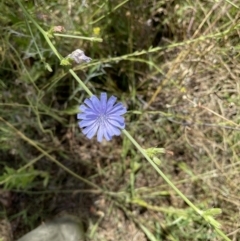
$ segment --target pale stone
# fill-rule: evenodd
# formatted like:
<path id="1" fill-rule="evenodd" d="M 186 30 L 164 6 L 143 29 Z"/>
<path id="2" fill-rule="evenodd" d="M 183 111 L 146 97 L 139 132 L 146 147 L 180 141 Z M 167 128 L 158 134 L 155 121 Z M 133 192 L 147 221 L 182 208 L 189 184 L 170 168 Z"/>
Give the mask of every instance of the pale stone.
<path id="1" fill-rule="evenodd" d="M 84 241 L 84 233 L 82 224 L 76 217 L 72 216 L 68 216 L 60 217 L 48 222 L 42 224 L 38 227 L 25 235 L 16 241 Z"/>

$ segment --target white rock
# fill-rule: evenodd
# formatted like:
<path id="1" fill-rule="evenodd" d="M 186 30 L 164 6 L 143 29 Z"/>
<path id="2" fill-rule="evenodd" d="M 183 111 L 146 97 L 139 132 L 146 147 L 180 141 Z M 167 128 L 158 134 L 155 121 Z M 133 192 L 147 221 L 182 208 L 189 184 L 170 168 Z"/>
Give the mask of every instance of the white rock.
<path id="1" fill-rule="evenodd" d="M 83 229 L 82 224 L 76 217 L 72 216 L 68 215 L 70 216 L 65 216 L 57 218 L 53 220 L 42 224 L 38 227 L 25 235 L 16 241 L 83 241 L 84 239 L 84 233 Z"/>

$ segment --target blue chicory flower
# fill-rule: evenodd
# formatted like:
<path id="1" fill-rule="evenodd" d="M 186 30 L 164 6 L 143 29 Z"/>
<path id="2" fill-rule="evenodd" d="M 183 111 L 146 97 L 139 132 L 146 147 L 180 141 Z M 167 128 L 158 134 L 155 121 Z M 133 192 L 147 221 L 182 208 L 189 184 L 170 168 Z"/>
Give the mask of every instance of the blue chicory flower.
<path id="1" fill-rule="evenodd" d="M 121 115 L 126 114 L 126 106 L 125 108 L 121 102 L 115 104 L 117 97 L 112 96 L 107 100 L 107 93 L 101 93 L 100 100 L 94 95 L 84 101 L 84 104 L 80 105 L 79 109 L 82 112 L 77 115 L 77 119 L 79 119 L 79 126 L 83 132 L 86 137 L 90 139 L 97 133 L 97 138 L 98 142 L 102 141 L 104 136 L 107 141 L 111 140 L 114 135 L 118 136 L 118 135 L 122 134 L 120 130 L 125 128 L 125 123 L 124 119 Z"/>

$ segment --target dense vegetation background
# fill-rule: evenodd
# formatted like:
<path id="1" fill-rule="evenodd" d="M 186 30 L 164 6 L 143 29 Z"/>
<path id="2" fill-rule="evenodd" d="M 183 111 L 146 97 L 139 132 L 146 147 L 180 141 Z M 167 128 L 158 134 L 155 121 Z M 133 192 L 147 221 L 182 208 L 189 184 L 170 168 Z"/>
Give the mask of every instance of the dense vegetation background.
<path id="1" fill-rule="evenodd" d="M 160 147 L 166 152 L 155 157 L 160 168 L 183 193 L 200 209 L 221 208 L 223 213 L 216 217 L 231 240 L 240 240 L 240 198 L 239 122 L 240 94 L 240 57 L 239 53 L 240 21 L 239 0 L 204 1 L 198 0 L 181 1 L 177 0 L 93 0 L 63 0 L 53 1 L 21 1 L 34 20 L 46 31 L 52 32 L 53 27 L 60 26 L 53 34 L 52 42 L 60 54 L 65 57 L 76 49 L 83 49 L 85 54 L 93 59 L 91 63 L 72 66 L 76 73 L 94 94 L 98 95 L 103 91 L 115 96 L 127 106 L 126 128 L 143 148 Z M 15 239 L 63 211 L 82 217 L 87 240 L 136 240 L 140 241 L 151 240 L 220 240 L 213 228 L 194 212 L 163 180 L 133 146 L 124 134 L 108 142 L 98 143 L 95 138 L 91 140 L 85 138 L 78 126 L 76 116 L 79 106 L 88 95 L 69 73 L 67 66 L 62 66 L 42 34 L 23 12 L 17 1 L 0 1 L 1 36 L 0 41 L 0 188 L 1 219 L 9 219 Z M 67 37 L 60 34 L 73 35 Z"/>

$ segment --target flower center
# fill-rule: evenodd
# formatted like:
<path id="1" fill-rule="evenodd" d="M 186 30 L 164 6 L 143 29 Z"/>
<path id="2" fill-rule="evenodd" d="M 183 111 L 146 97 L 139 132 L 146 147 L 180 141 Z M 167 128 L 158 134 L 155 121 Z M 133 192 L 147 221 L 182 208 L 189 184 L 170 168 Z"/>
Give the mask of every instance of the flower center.
<path id="1" fill-rule="evenodd" d="M 100 114 L 97 119 L 98 122 L 101 126 L 107 119 L 107 115 L 105 114 Z"/>

